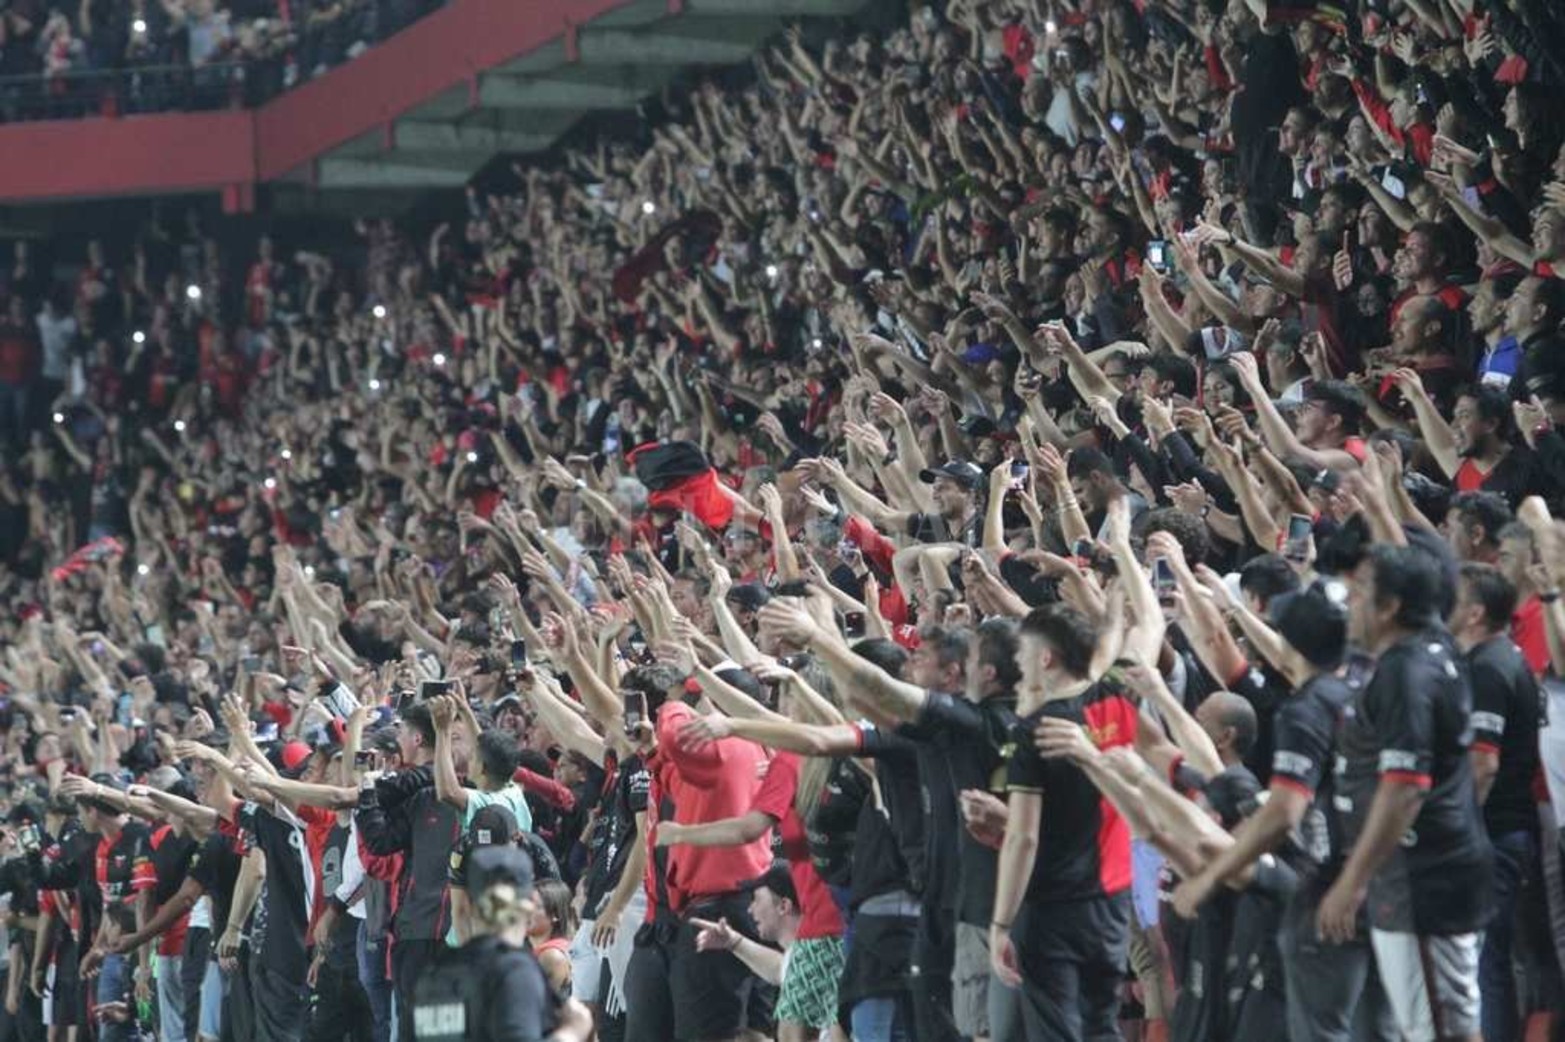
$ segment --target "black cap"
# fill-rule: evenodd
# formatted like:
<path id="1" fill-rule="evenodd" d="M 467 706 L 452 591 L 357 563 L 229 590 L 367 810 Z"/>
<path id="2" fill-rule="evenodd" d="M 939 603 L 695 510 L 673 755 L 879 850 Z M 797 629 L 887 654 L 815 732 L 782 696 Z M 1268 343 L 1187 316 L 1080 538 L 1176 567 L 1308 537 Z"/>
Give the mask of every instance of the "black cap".
<path id="1" fill-rule="evenodd" d="M 734 603 L 744 610 L 757 611 L 771 600 L 771 594 L 765 587 L 758 583 L 743 583 L 732 586 L 726 595 L 726 600 Z"/>
<path id="2" fill-rule="evenodd" d="M 1224 770 L 1207 781 L 1202 790 L 1207 803 L 1218 816 L 1223 827 L 1231 830 L 1257 809 L 1261 786 L 1253 774 L 1241 764 L 1236 764 Z"/>
<path id="3" fill-rule="evenodd" d="M 775 861 L 770 868 L 761 875 L 741 884 L 740 889 L 746 893 L 763 887 L 771 891 L 780 898 L 785 898 L 791 901 L 797 906 L 799 901 L 787 861 Z"/>
<path id="4" fill-rule="evenodd" d="M 1323 578 L 1300 590 L 1276 596 L 1269 604 L 1270 623 L 1283 638 L 1311 664 L 1325 670 L 1332 670 L 1340 666 L 1347 647 L 1347 588 L 1340 579 Z"/>
<path id="5" fill-rule="evenodd" d="M 108 773 L 100 772 L 92 775 L 90 780 L 100 787 L 123 793 L 126 789 L 125 784 L 115 775 Z M 78 801 L 84 806 L 108 815 L 116 815 L 122 812 L 117 808 L 104 802 L 90 798 L 83 798 Z"/>
<path id="6" fill-rule="evenodd" d="M 951 460 L 937 468 L 925 469 L 920 472 L 920 480 L 927 484 L 932 484 L 940 477 L 946 477 L 970 489 L 978 489 L 983 485 L 984 473 L 976 464 L 963 460 Z"/>
<path id="7" fill-rule="evenodd" d="M 477 895 L 496 885 L 509 884 L 524 896 L 532 891 L 534 884 L 534 872 L 532 860 L 525 852 L 510 844 L 479 847 L 473 853 L 467 865 L 468 894 Z"/>
<path id="8" fill-rule="evenodd" d="M 477 810 L 468 827 L 468 834 L 475 847 L 482 847 L 511 844 L 519 829 L 516 819 L 509 809 L 497 804 L 493 804 Z"/>

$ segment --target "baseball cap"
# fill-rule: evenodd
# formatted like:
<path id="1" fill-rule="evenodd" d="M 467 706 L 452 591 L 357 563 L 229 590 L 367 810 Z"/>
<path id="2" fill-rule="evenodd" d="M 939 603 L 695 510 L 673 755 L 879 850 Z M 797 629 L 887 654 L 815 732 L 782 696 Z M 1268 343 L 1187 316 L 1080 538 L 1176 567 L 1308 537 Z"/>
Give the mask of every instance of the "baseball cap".
<path id="1" fill-rule="evenodd" d="M 740 583 L 730 588 L 726 595 L 727 600 L 748 611 L 757 611 L 771 600 L 771 595 L 765 587 L 758 583 Z"/>
<path id="2" fill-rule="evenodd" d="M 983 484 L 984 472 L 976 465 L 966 460 L 951 460 L 937 468 L 925 469 L 920 472 L 920 479 L 923 483 L 932 484 L 940 477 L 946 477 L 970 489 L 977 489 Z"/>
<path id="3" fill-rule="evenodd" d="M 298 778 L 314 751 L 308 743 L 295 739 L 282 744 L 270 756 L 274 765 L 284 776 L 292 780 Z"/>
<path id="4" fill-rule="evenodd" d="M 524 704 L 520 696 L 512 692 L 504 695 L 495 701 L 491 707 L 491 712 L 496 715 L 508 709 L 520 711 L 524 709 Z"/>
<path id="5" fill-rule="evenodd" d="M 761 875 L 741 884 L 739 889 L 744 892 L 750 892 L 763 887 L 771 891 L 780 898 L 785 898 L 798 905 L 798 897 L 788 865 L 787 861 L 774 861 L 771 867 Z"/>
<path id="6" fill-rule="evenodd" d="M 1347 590 L 1345 584 L 1336 579 L 1322 578 L 1300 590 L 1279 595 L 1272 600 L 1269 607 L 1270 623 L 1286 641 L 1311 664 L 1330 671 L 1340 665 L 1347 648 Z"/>
<path id="7" fill-rule="evenodd" d="M 114 774 L 101 772 L 91 775 L 91 781 L 103 788 L 123 793 L 126 789 L 125 784 Z M 94 799 L 86 798 L 78 800 L 83 807 L 89 807 L 105 814 L 111 815 L 120 814 L 119 810 L 115 807 Z"/>
<path id="8" fill-rule="evenodd" d="M 468 834 L 475 847 L 484 847 L 510 844 L 519 830 L 515 816 L 506 808 L 496 803 L 482 808 L 475 813 L 468 827 Z"/>
<path id="9" fill-rule="evenodd" d="M 476 895 L 498 884 L 510 884 L 522 895 L 530 894 L 534 885 L 534 868 L 530 856 L 513 845 L 506 844 L 479 847 L 472 855 L 467 868 L 468 893 Z"/>
<path id="10" fill-rule="evenodd" d="M 1224 770 L 1207 781 L 1201 790 L 1207 803 L 1219 817 L 1224 828 L 1231 830 L 1256 809 L 1258 795 L 1262 787 L 1253 774 L 1242 765 L 1236 764 Z"/>

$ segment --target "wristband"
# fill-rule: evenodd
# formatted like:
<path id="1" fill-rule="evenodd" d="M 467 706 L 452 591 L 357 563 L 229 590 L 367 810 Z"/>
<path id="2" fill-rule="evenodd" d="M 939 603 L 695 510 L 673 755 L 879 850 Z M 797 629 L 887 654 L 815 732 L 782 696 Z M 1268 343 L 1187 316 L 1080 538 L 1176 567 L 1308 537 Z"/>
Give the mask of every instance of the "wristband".
<path id="1" fill-rule="evenodd" d="M 1002 923 L 996 920 L 991 920 L 991 928 L 998 928 L 1004 931 L 1008 931 L 1012 928 L 1013 924 L 1009 923 Z"/>
<path id="2" fill-rule="evenodd" d="M 1553 590 L 1538 594 L 1539 601 L 1544 604 L 1551 604 L 1559 600 L 1561 596 L 1561 590 Z"/>

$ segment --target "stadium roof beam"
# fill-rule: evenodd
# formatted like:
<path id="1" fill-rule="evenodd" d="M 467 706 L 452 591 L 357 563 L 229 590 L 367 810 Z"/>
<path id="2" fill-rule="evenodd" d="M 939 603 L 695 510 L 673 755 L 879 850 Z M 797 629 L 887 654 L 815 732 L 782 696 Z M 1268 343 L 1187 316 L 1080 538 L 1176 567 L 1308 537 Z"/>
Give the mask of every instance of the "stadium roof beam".
<path id="1" fill-rule="evenodd" d="M 658 89 L 662 84 L 645 83 L 629 77 L 622 83 L 593 82 L 574 77 L 557 77 L 526 79 L 490 74 L 482 78 L 478 87 L 481 106 L 518 109 L 583 111 L 633 109 L 650 93 Z"/>
<path id="2" fill-rule="evenodd" d="M 407 188 L 430 189 L 463 187 L 471 174 L 471 170 L 432 167 L 394 160 L 379 160 L 327 157 L 318 162 L 315 186 L 322 189 L 394 189 Z"/>
<path id="3" fill-rule="evenodd" d="M 676 66 L 737 64 L 748 60 L 759 43 L 778 30 L 781 23 L 774 19 L 702 19 L 674 19 L 666 24 L 640 30 L 588 29 L 580 33 L 580 61 L 589 66 L 639 64 Z"/>

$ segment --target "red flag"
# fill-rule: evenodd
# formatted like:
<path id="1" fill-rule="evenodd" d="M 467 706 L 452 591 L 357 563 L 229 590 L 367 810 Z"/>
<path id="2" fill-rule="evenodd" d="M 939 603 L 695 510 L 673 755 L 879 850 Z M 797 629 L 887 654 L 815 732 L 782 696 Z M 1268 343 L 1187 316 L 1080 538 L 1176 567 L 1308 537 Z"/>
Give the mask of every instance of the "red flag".
<path id="1" fill-rule="evenodd" d="M 709 469 L 701 474 L 685 479 L 666 489 L 653 491 L 649 494 L 649 506 L 655 509 L 690 513 L 713 530 L 724 530 L 733 519 L 734 501 L 721 490 L 715 471 Z"/>
<path id="2" fill-rule="evenodd" d="M 634 466 L 638 478 L 649 490 L 649 508 L 691 514 L 712 529 L 721 530 L 728 526 L 734 515 L 734 501 L 720 486 L 717 474 L 699 447 L 692 443 L 680 441 L 662 444 L 652 443 L 638 447 L 626 456 Z"/>

